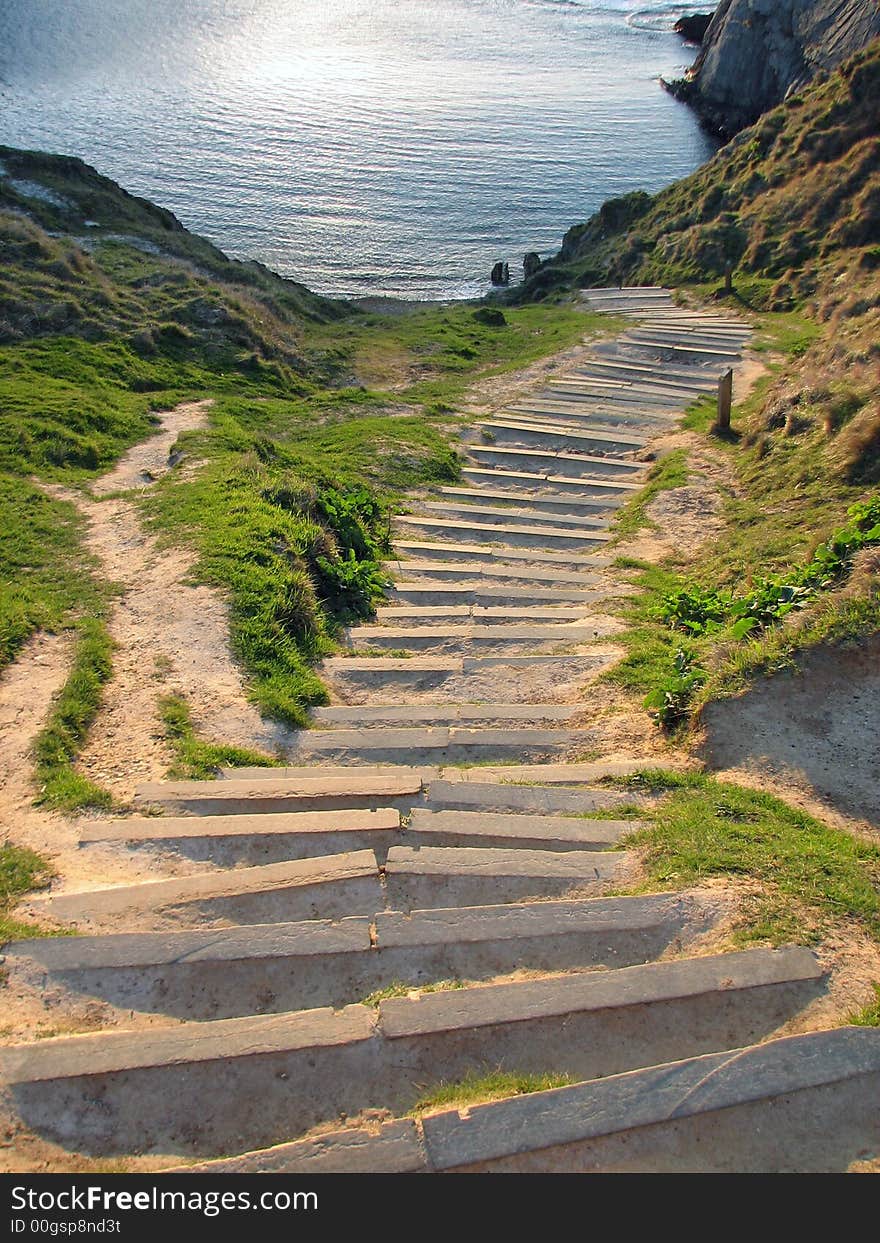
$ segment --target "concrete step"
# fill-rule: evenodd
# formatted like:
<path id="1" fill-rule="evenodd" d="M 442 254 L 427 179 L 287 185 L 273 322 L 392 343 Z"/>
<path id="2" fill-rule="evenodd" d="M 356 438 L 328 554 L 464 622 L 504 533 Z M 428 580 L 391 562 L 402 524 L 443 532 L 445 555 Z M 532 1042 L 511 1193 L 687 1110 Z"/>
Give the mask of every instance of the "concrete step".
<path id="1" fill-rule="evenodd" d="M 847 1027 L 781 1038 L 746 1048 L 708 1054 L 549 1091 L 429 1115 L 423 1119 L 420 1152 L 426 1152 L 425 1168 L 436 1172 L 551 1173 L 845 1173 L 857 1161 L 880 1148 L 880 1032 L 871 1028 Z M 341 1145 L 326 1163 L 327 1171 L 344 1168 Z"/>
<path id="2" fill-rule="evenodd" d="M 535 493 L 528 498 L 528 505 L 534 512 L 539 510 L 549 514 L 596 515 L 607 513 L 620 503 L 619 498 L 612 496 L 584 498 Z M 522 492 L 499 489 L 482 488 L 478 489 L 447 486 L 440 489 L 441 494 L 459 503 L 480 505 L 509 504 L 520 506 L 524 503 Z"/>
<path id="3" fill-rule="evenodd" d="M 375 688 L 405 687 L 411 690 L 428 690 L 442 686 L 448 680 L 471 674 L 480 674 L 492 669 L 514 671 L 535 667 L 562 668 L 573 676 L 584 676 L 612 662 L 615 658 L 613 653 L 591 649 L 580 653 L 520 655 L 514 653 L 498 654 L 479 657 L 412 657 L 408 658 L 354 657 L 324 660 L 322 668 L 327 677 L 362 688 Z"/>
<path id="4" fill-rule="evenodd" d="M 237 770 L 236 775 L 224 781 L 175 781 L 143 784 L 136 788 L 135 805 L 148 805 L 205 815 L 236 814 L 244 812 L 276 813 L 312 810 L 335 810 L 388 807 L 396 799 L 416 795 L 422 789 L 418 775 L 406 770 L 389 771 L 380 774 L 347 771 L 336 774 L 321 775 L 313 773 L 297 780 L 284 779 L 283 770 L 269 768 L 262 770 Z"/>
<path id="5" fill-rule="evenodd" d="M 249 868 L 241 868 L 78 892 L 52 894 L 31 899 L 30 906 L 38 913 L 86 930 L 158 931 L 197 926 L 266 923 L 283 920 L 327 919 L 356 914 L 371 914 L 384 904 L 376 857 L 370 849 Z"/>
<path id="6" fill-rule="evenodd" d="M 223 866 L 257 865 L 370 849 L 381 859 L 399 838 L 400 812 L 393 807 L 367 810 L 192 816 L 183 817 L 165 816 L 105 821 L 84 821 L 80 827 L 80 846 L 123 844 L 131 848 L 148 847 Z"/>
<path id="7" fill-rule="evenodd" d="M 625 873 L 632 860 L 626 853 L 576 850 L 557 852 L 541 849 L 499 849 L 468 847 L 420 847 L 396 846 L 389 850 L 385 867 L 385 881 L 389 906 L 402 911 L 441 907 L 460 907 L 521 901 L 549 897 L 592 897 Z"/>
<path id="8" fill-rule="evenodd" d="M 374 916 L 160 933 L 128 933 L 19 941 L 7 947 L 7 967 L 16 981 L 45 989 L 45 977 L 70 997 L 93 996 L 121 1009 L 198 1021 L 325 1006 L 344 1007 L 398 981 L 416 987 L 445 979 L 481 981 L 520 970 L 560 971 L 629 965 L 659 957 L 673 940 L 693 936 L 712 924 L 711 906 L 692 896 L 652 895 L 632 898 L 582 899 L 416 911 L 408 913 L 378 911 Z"/>
<path id="9" fill-rule="evenodd" d="M 605 850 L 617 845 L 623 836 L 644 826 L 644 822 L 591 819 L 575 816 L 553 816 L 453 811 L 434 811 L 415 807 L 410 817 L 403 844 L 417 846 L 481 847 L 511 849 L 516 848 L 562 852 L 570 850 Z"/>
<path id="10" fill-rule="evenodd" d="M 664 330 L 654 326 L 640 331 L 633 331 L 630 335 L 631 340 L 660 344 L 668 346 L 702 350 L 712 354 L 739 356 L 743 347 L 743 338 L 708 334 L 698 334 L 693 331 L 686 331 L 674 329 Z"/>
<path id="11" fill-rule="evenodd" d="M 665 375 L 662 371 L 624 372 L 620 369 L 614 372 L 609 371 L 606 365 L 598 363 L 579 369 L 572 375 L 591 384 L 603 379 L 617 384 L 624 393 L 632 396 L 634 401 L 641 392 L 659 395 L 678 401 L 691 399 L 695 393 L 712 392 L 711 383 L 704 380 L 677 380 Z M 655 417 L 662 418 L 662 412 L 655 412 Z"/>
<path id="12" fill-rule="evenodd" d="M 583 704 L 533 703 L 491 703 L 424 705 L 395 704 L 386 705 L 338 705 L 310 710 L 311 719 L 317 724 L 327 726 L 358 726 L 365 728 L 380 726 L 413 725 L 447 725 L 470 724 L 498 725 L 510 723 L 525 723 L 532 727 L 542 723 L 566 722 L 584 711 Z"/>
<path id="13" fill-rule="evenodd" d="M 574 530 L 561 526 L 546 526 L 538 522 L 521 523 L 497 521 L 488 526 L 474 518 L 469 521 L 404 514 L 396 517 L 396 528 L 405 532 L 436 536 L 443 541 L 461 540 L 470 544 L 480 543 L 501 544 L 513 547 L 581 551 L 590 551 L 612 538 L 605 530 Z"/>
<path id="14" fill-rule="evenodd" d="M 413 652 L 485 654 L 491 651 L 497 654 L 532 654 L 558 651 L 591 642 L 614 632 L 616 626 L 611 619 L 593 618 L 576 623 L 518 625 L 486 624 L 473 623 L 460 625 L 399 627 L 385 626 L 362 626 L 351 633 L 351 641 L 359 646 L 352 651 L 366 648 Z"/>
<path id="15" fill-rule="evenodd" d="M 593 476 L 602 478 L 613 477 L 630 481 L 644 468 L 644 464 L 619 458 L 522 448 L 506 449 L 500 446 L 471 446 L 468 453 L 479 465 L 507 469 L 518 469 L 536 473 L 542 470 L 551 475 L 559 474 L 568 477 L 581 478 Z"/>
<path id="16" fill-rule="evenodd" d="M 400 560 L 386 562 L 383 568 L 396 576 L 395 588 L 409 588 L 410 582 L 401 580 L 430 578 L 432 584 L 438 580 L 457 583 L 466 583 L 469 588 L 526 583 L 534 583 L 543 588 L 551 588 L 571 586 L 587 590 L 601 581 L 594 571 L 604 567 L 588 560 L 584 569 L 568 570 L 566 564 L 582 565 L 582 558 L 573 559 L 563 556 L 559 562 L 554 554 L 551 561 L 543 554 L 540 559 L 516 549 L 516 559 L 502 560 L 493 549 L 476 549 L 484 558 L 480 560 L 465 559 L 460 562 L 450 562 L 439 557 L 422 560 Z M 446 551 L 457 551 L 459 546 L 446 547 Z"/>
<path id="17" fill-rule="evenodd" d="M 738 350 L 719 347 L 707 347 L 690 344 L 676 344 L 658 339 L 647 333 L 643 336 L 628 336 L 621 340 L 628 348 L 651 354 L 661 358 L 670 357 L 675 359 L 691 357 L 703 360 L 722 361 L 731 363 L 740 359 L 742 353 Z"/>
<path id="18" fill-rule="evenodd" d="M 449 780 L 449 773 L 428 783 L 426 802 L 430 810 L 470 811 L 548 815 L 588 813 L 592 811 L 639 803 L 639 798 L 611 789 L 585 787 L 576 789 L 541 785 L 520 785 L 515 783 L 517 777 L 512 773 L 509 781 L 491 779 L 461 781 Z M 479 777 L 485 776 L 479 769 Z"/>
<path id="19" fill-rule="evenodd" d="M 441 515 L 466 522 L 476 522 L 487 525 L 526 525 L 534 527 L 588 532 L 607 529 L 608 519 L 601 516 L 555 512 L 549 513 L 531 505 L 520 497 L 517 506 L 491 505 L 449 501 L 421 502 L 417 513 L 432 516 Z"/>
<path id="20" fill-rule="evenodd" d="M 608 430 L 574 430 L 548 421 L 540 424 L 530 423 L 508 419 L 493 418 L 477 425 L 486 436 L 491 436 L 495 444 L 537 446 L 545 448 L 554 447 L 585 453 L 614 454 L 634 454 L 643 448 L 647 437 Z M 470 443 L 466 446 L 468 450 L 482 445 Z"/>
<path id="21" fill-rule="evenodd" d="M 427 580 L 417 583 L 398 581 L 388 596 L 392 601 L 413 608 L 439 606 L 441 611 L 462 606 L 476 608 L 514 607 L 535 602 L 562 608 L 568 606 L 593 604 L 602 599 L 605 593 L 599 591 L 581 590 L 575 587 L 539 587 L 491 585 L 484 585 Z"/>
<path id="22" fill-rule="evenodd" d="M 508 489 L 536 490 L 567 496 L 615 498 L 619 504 L 641 487 L 640 483 L 617 479 L 611 479 L 565 474 L 565 464 L 557 462 L 555 469 L 545 471 L 474 467 L 462 467 L 462 478 L 476 487 L 491 486 L 502 486 Z"/>
<path id="23" fill-rule="evenodd" d="M 708 377 L 697 367 L 672 368 L 664 366 L 661 370 L 649 364 L 616 362 L 608 358 L 597 357 L 590 360 L 589 369 L 596 375 L 620 376 L 625 379 L 629 378 L 636 382 L 650 383 L 658 381 L 666 382 L 685 389 L 693 388 L 704 391 L 714 391 L 716 382 L 712 377 Z"/>
<path id="24" fill-rule="evenodd" d="M 623 408 L 628 409 L 642 409 L 659 414 L 670 413 L 677 409 L 682 398 L 678 395 L 642 387 L 637 393 L 609 380 L 590 380 L 586 378 L 571 377 L 553 381 L 546 389 L 535 394 L 538 399 L 545 397 L 563 401 L 569 400 L 580 402 L 586 400 L 601 404 L 603 409 Z"/>
<path id="25" fill-rule="evenodd" d="M 573 550 L 565 552 L 519 548 L 507 545 L 470 544 L 438 541 L 419 541 L 407 538 L 396 538 L 394 546 L 395 553 L 400 561 L 412 559 L 441 562 L 455 562 L 470 567 L 472 574 L 476 571 L 471 563 L 477 563 L 482 567 L 486 565 L 518 568 L 533 565 L 538 573 L 559 570 L 583 578 L 597 568 L 602 568 L 605 562 L 593 556 Z M 558 581 L 571 581 L 557 575 Z"/>
<path id="26" fill-rule="evenodd" d="M 743 1046 L 773 1033 L 822 990 L 821 972 L 809 950 L 762 950 L 493 985 L 384 1000 L 376 1008 L 354 1005 L 340 1010 L 320 1009 L 52 1039 L 0 1049 L 0 1080 L 23 1125 L 44 1139 L 94 1156 L 152 1153 L 210 1156 L 277 1143 L 321 1123 L 368 1108 L 410 1109 L 427 1083 L 457 1079 L 490 1066 L 527 1073 L 554 1069 L 583 1079 L 611 1075 L 660 1062 Z"/>
<path id="27" fill-rule="evenodd" d="M 376 762 L 441 765 L 466 762 L 501 761 L 512 758 L 538 760 L 557 757 L 585 749 L 595 741 L 595 732 L 590 730 L 519 728 L 483 728 L 423 726 L 407 728 L 384 727 L 301 731 L 290 753 L 291 760 L 321 762 L 328 760 L 341 760 L 353 764 Z"/>
<path id="28" fill-rule="evenodd" d="M 589 611 L 583 606 L 552 605 L 538 606 L 517 605 L 492 607 L 467 605 L 394 605 L 377 609 L 377 620 L 381 625 L 400 623 L 412 625 L 470 621 L 486 624 L 505 625 L 512 622 L 527 624 L 534 622 L 569 623 L 583 620 Z"/>
<path id="29" fill-rule="evenodd" d="M 509 413 L 519 422 L 538 423 L 554 423 L 558 426 L 606 432 L 620 430 L 647 437 L 675 423 L 676 410 L 671 406 L 668 410 L 655 407 L 648 409 L 635 403 L 621 403 L 612 407 L 607 402 L 591 399 L 577 400 L 561 395 L 554 398 L 524 402 L 510 409 Z"/>

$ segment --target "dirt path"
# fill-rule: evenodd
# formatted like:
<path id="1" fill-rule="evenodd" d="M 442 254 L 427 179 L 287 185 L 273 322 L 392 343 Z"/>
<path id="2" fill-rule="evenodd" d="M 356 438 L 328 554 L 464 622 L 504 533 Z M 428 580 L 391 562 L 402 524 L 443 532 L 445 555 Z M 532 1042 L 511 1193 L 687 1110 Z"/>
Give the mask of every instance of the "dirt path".
<path id="1" fill-rule="evenodd" d="M 180 434 L 203 426 L 212 403 L 211 399 L 194 402 L 184 403 L 159 415 L 159 426 L 155 434 L 129 450 L 112 470 L 92 482 L 90 489 L 93 496 L 105 496 L 111 493 L 149 486 L 175 466 L 180 459 L 173 449 Z"/>
<path id="2" fill-rule="evenodd" d="M 50 488 L 52 495 L 72 502 L 87 519 L 86 546 L 98 557 L 105 576 L 122 590 L 108 625 L 115 645 L 114 672 L 78 763 L 82 772 L 120 798 L 129 798 L 139 782 L 164 777 L 173 759 L 164 737 L 157 705 L 162 695 L 181 694 L 190 705 L 197 731 L 208 740 L 274 751 L 287 737 L 284 727 L 264 722 L 246 697 L 244 680 L 230 650 L 228 608 L 215 588 L 187 583 L 196 559 L 190 550 L 161 548 L 157 540 L 144 532 L 136 504 L 125 496 L 96 499 L 58 487 Z M 210 403 L 189 403 L 163 415 L 161 431 L 151 440 L 132 449 L 111 472 L 92 487 L 96 498 L 126 487 L 149 486 L 144 472 L 159 473 L 179 432 L 203 423 Z"/>

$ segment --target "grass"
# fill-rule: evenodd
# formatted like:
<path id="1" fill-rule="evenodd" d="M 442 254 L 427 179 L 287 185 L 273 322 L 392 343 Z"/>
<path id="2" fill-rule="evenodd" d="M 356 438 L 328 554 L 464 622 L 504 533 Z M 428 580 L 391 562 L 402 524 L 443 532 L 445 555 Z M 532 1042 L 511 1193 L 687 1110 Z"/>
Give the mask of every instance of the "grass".
<path id="1" fill-rule="evenodd" d="M 498 1070 L 482 1073 L 470 1072 L 460 1080 L 453 1082 L 442 1082 L 419 1098 L 411 1111 L 414 1116 L 448 1109 L 452 1110 L 466 1105 L 486 1102 L 568 1086 L 575 1081 L 572 1076 L 562 1073 L 523 1073 Z"/>
<path id="2" fill-rule="evenodd" d="M 102 689 L 112 672 L 112 642 L 101 619 L 87 619 L 80 624 L 71 670 L 59 696 L 54 703 L 48 721 L 34 742 L 35 776 L 39 792 L 38 801 L 42 805 L 68 812 L 88 807 L 108 808 L 112 806 L 112 796 L 76 771 L 74 766 L 77 754 L 100 704 Z"/>
<path id="3" fill-rule="evenodd" d="M 873 1001 L 868 1003 L 864 1008 L 847 1016 L 845 1024 L 870 1027 L 880 1027 L 880 984 L 874 983 L 872 987 L 875 995 Z"/>
<path id="4" fill-rule="evenodd" d="M 828 826 L 771 795 L 695 773 L 678 773 L 656 770 L 620 780 L 630 789 L 664 793 L 658 808 L 644 814 L 652 824 L 626 838 L 626 846 L 641 848 L 650 887 L 679 888 L 721 875 L 758 882 L 765 897 L 747 914 L 736 938 L 743 942 L 766 940 L 776 944 L 805 939 L 816 940 L 830 927 L 843 923 L 859 928 L 880 942 L 880 847 Z"/>
<path id="5" fill-rule="evenodd" d="M 184 699 L 179 696 L 165 696 L 158 703 L 166 738 L 175 752 L 175 763 L 168 775 L 173 778 L 198 780 L 215 778 L 221 767 L 279 767 L 283 762 L 259 751 L 229 745 L 208 743 L 198 738 L 192 722 L 190 710 Z"/>
<path id="6" fill-rule="evenodd" d="M 615 516 L 614 530 L 618 540 L 635 534 L 644 527 L 653 525 L 645 512 L 653 500 L 664 491 L 686 486 L 689 475 L 686 450 L 673 450 L 654 465 L 649 472 L 645 486 L 620 509 Z"/>
<path id="7" fill-rule="evenodd" d="M 427 993 L 456 990 L 465 988 L 469 982 L 456 979 L 445 979 L 433 982 L 414 984 L 401 981 L 394 981 L 388 985 L 367 995 L 362 999 L 361 1004 L 377 1008 L 383 1001 L 395 998 L 405 997 L 414 992 Z"/>
<path id="8" fill-rule="evenodd" d="M 13 940 L 36 936 L 50 935 L 36 926 L 10 918 L 9 912 L 26 893 L 47 886 L 52 878 L 53 872 L 48 862 L 30 849 L 8 844 L 0 846 L 0 945 Z"/>

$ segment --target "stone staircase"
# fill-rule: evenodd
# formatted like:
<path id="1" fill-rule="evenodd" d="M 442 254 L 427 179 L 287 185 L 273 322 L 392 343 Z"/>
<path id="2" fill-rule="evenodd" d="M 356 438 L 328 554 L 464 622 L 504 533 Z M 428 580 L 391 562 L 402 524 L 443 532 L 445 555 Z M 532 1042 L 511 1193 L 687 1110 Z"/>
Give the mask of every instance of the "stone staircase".
<path id="1" fill-rule="evenodd" d="M 164 782 L 139 788 L 140 817 L 82 823 L 81 849 L 147 852 L 167 866 L 164 878 L 78 892 L 61 889 L 31 902 L 43 917 L 73 925 L 81 936 L 16 942 L 5 951 L 9 978 L 70 1008 L 99 1006 L 104 1029 L 0 1049 L 0 1075 L 19 1127 L 68 1152 L 208 1171 L 329 1171 L 841 1170 L 879 1145 L 880 1033 L 863 1028 L 788 1034 L 827 985 L 813 952 L 799 946 L 713 954 L 704 948 L 719 914 L 712 890 L 613 897 L 634 873 L 634 860 L 619 846 L 643 800 L 600 781 L 639 769 L 641 761 L 589 762 L 595 734 L 580 724 L 582 686 L 607 664 L 616 624 L 600 607 L 610 588 L 603 550 L 613 512 L 644 481 L 644 447 L 741 356 L 749 325 L 708 312 L 684 311 L 661 289 L 584 290 L 584 303 L 635 322 L 578 369 L 474 428 L 465 436 L 465 483 L 414 499 L 398 523 L 392 589 L 374 624 L 352 631 L 349 653 L 324 662 L 334 698 L 290 749 L 288 768 L 227 770 L 215 781 Z M 407 1117 L 427 1087 L 496 1069 L 571 1077 L 571 1086 Z"/>

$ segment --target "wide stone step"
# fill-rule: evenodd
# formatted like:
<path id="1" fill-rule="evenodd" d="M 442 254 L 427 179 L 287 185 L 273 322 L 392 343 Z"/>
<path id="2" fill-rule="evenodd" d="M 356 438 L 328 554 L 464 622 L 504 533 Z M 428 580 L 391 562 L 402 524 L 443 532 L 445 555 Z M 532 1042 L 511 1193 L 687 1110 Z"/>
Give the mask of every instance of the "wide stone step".
<path id="1" fill-rule="evenodd" d="M 649 364 L 616 362 L 612 359 L 598 357 L 590 360 L 589 369 L 596 375 L 620 376 L 644 383 L 665 382 L 686 389 L 694 388 L 705 391 L 712 391 L 717 381 L 712 377 L 705 374 L 699 367 L 681 368 L 673 368 L 665 366 L 659 369 Z"/>
<path id="2" fill-rule="evenodd" d="M 693 344 L 677 344 L 660 340 L 647 334 L 643 336 L 632 336 L 622 339 L 622 343 L 628 348 L 649 353 L 661 358 L 669 357 L 673 358 L 692 357 L 707 360 L 722 360 L 726 362 L 734 362 L 742 356 L 739 350 L 720 347 L 706 347 Z"/>
<path id="3" fill-rule="evenodd" d="M 577 370 L 573 376 L 591 383 L 602 380 L 617 384 L 622 391 L 635 397 L 642 391 L 649 393 L 667 396 L 678 401 L 691 399 L 695 393 L 712 392 L 711 381 L 675 379 L 657 370 L 646 370 L 641 373 L 630 371 L 625 373 L 621 367 L 614 372 L 610 371 L 605 363 L 597 363 Z M 660 412 L 655 412 L 655 417 L 661 420 L 664 416 Z"/>
<path id="4" fill-rule="evenodd" d="M 857 1161 L 880 1148 L 880 1031 L 868 1028 L 848 1027 L 781 1038 L 746 1048 L 708 1054 L 549 1091 L 427 1115 L 412 1148 L 427 1155 L 421 1167 L 437 1172 L 547 1173 L 845 1173 Z M 339 1140 L 324 1155 L 326 1172 L 347 1168 L 344 1146 Z M 274 1168 L 307 1170 L 300 1153 L 289 1153 Z M 359 1154 L 366 1169 L 373 1159 L 363 1147 Z M 259 1154 L 241 1168 L 259 1168 Z M 389 1142 L 380 1132 L 376 1144 Z"/>
<path id="5" fill-rule="evenodd" d="M 370 849 L 255 867 L 216 871 L 170 879 L 33 898 L 29 904 L 36 912 L 86 930 L 158 931 L 180 927 L 267 923 L 278 921 L 339 918 L 354 914 L 371 914 L 384 904 L 376 856 Z"/>
<path id="6" fill-rule="evenodd" d="M 594 810 L 638 803 L 639 799 L 630 794 L 611 789 L 583 787 L 577 789 L 542 785 L 517 785 L 512 774 L 510 780 L 469 780 L 465 782 L 450 780 L 446 777 L 430 781 L 427 792 L 427 805 L 431 810 L 482 811 L 552 815 L 568 813 L 587 813 Z"/>
<path id="7" fill-rule="evenodd" d="M 121 1009 L 201 1021 L 246 1015 L 351 1004 L 396 982 L 416 987 L 447 979 L 481 981 L 520 970 L 559 971 L 628 965 L 658 958 L 673 940 L 699 933 L 711 924 L 711 908 L 694 897 L 654 895 L 632 898 L 582 899 L 416 911 L 406 913 L 377 911 L 373 916 L 162 933 L 128 933 L 19 941 L 8 947 L 6 963 L 16 982 L 43 988 L 45 974 L 74 1001 L 80 996 L 94 996 Z"/>
<path id="8" fill-rule="evenodd" d="M 627 403 L 610 410 L 607 403 L 592 400 L 576 401 L 568 397 L 559 396 L 558 400 L 549 398 L 531 403 L 522 403 L 509 412 L 521 423 L 538 424 L 550 423 L 575 430 L 608 430 L 621 429 L 625 432 L 648 437 L 656 434 L 673 424 L 678 411 L 672 408 L 666 410 L 655 407 L 650 410 Z M 683 396 L 679 401 L 690 399 Z"/>
<path id="9" fill-rule="evenodd" d="M 397 515 L 396 526 L 401 530 L 436 536 L 444 541 L 461 540 L 469 544 L 481 543 L 502 544 L 517 548 L 562 549 L 577 551 L 589 551 L 608 541 L 612 537 L 605 531 L 592 529 L 583 531 L 573 530 L 560 526 L 545 526 L 539 522 L 518 524 L 514 521 L 497 521 L 488 526 L 472 517 L 471 521 L 448 518 L 433 518 L 410 514 Z"/>
<path id="10" fill-rule="evenodd" d="M 809 950 L 795 949 L 752 951 L 432 993 L 335 1010 L 328 1008 L 45 1040 L 0 1050 L 0 1080 L 23 1125 L 43 1138 L 86 1154 L 106 1156 L 155 1152 L 215 1156 L 285 1141 L 320 1123 L 369 1108 L 410 1109 L 428 1083 L 457 1079 L 490 1067 L 527 1073 L 558 1072 L 589 1079 L 745 1045 L 772 1034 L 823 990 L 821 971 Z"/>
<path id="11" fill-rule="evenodd" d="M 615 627 L 611 620 L 595 618 L 585 623 L 534 624 L 530 625 L 473 624 L 403 627 L 381 626 L 363 626 L 351 633 L 351 641 L 362 648 L 408 651 L 459 652 L 478 653 L 490 650 L 509 653 L 528 653 L 544 650 L 559 650 L 591 642 L 597 638 L 613 633 Z"/>
<path id="12" fill-rule="evenodd" d="M 523 503 L 520 497 L 518 506 L 493 506 L 474 503 L 436 502 L 427 501 L 420 504 L 419 512 L 430 516 L 441 515 L 459 520 L 489 525 L 527 525 L 533 527 L 571 530 L 575 532 L 607 529 L 607 519 L 590 515 L 556 512 L 550 513 Z"/>
<path id="13" fill-rule="evenodd" d="M 617 658 L 614 652 L 589 649 L 573 655 L 570 651 L 559 655 L 553 652 L 534 655 L 521 655 L 511 652 L 483 656 L 445 657 L 354 657 L 324 660 L 322 670 L 328 678 L 362 688 L 405 687 L 411 690 L 428 690 L 442 687 L 445 682 L 470 674 L 478 675 L 494 669 L 515 676 L 517 672 L 539 667 L 548 671 L 558 669 L 575 677 L 585 676 L 611 663 Z"/>
<path id="14" fill-rule="evenodd" d="M 558 564 L 525 556 L 521 560 L 509 562 L 487 560 L 457 564 L 437 560 L 385 562 L 384 569 L 396 576 L 395 589 L 403 591 L 419 585 L 418 580 L 428 576 L 433 587 L 437 580 L 455 583 L 466 583 L 469 589 L 489 587 L 493 590 L 502 585 L 526 583 L 535 583 L 542 589 L 573 587 L 587 590 L 601 581 L 595 573 L 568 570 Z M 492 550 L 479 550 L 486 556 L 492 557 Z"/>
<path id="15" fill-rule="evenodd" d="M 399 840 L 400 812 L 393 807 L 367 810 L 192 816 L 183 817 L 165 816 L 105 821 L 84 821 L 80 827 L 80 845 L 126 844 L 129 848 L 148 847 L 223 866 L 258 865 L 355 851 L 371 848 L 383 859 L 390 845 Z"/>
<path id="16" fill-rule="evenodd" d="M 308 776 L 292 780 L 279 776 L 284 770 L 268 768 L 259 770 L 238 770 L 235 775 L 224 781 L 174 781 L 143 784 L 137 787 L 134 802 L 140 805 L 153 805 L 202 815 L 281 812 L 388 807 L 389 801 L 417 794 L 421 788 L 419 774 L 400 769 L 377 773 L 366 773 L 347 770 L 334 774 L 317 775 L 313 769 Z"/>
<path id="17" fill-rule="evenodd" d="M 606 457 L 568 452 L 521 448 L 509 449 L 499 446 L 471 446 L 468 453 L 480 465 L 537 472 L 543 469 L 549 474 L 580 478 L 588 476 L 613 477 L 630 480 L 645 468 L 643 464 L 615 457 Z"/>
<path id="18" fill-rule="evenodd" d="M 289 757 L 295 761 L 343 760 L 353 764 L 380 762 L 439 765 L 472 761 L 496 761 L 514 758 L 537 760 L 555 757 L 586 748 L 595 740 L 594 730 L 503 728 L 483 728 L 423 726 L 408 728 L 377 728 L 313 730 L 300 733 Z"/>
<path id="19" fill-rule="evenodd" d="M 363 727 L 427 724 L 432 725 L 526 723 L 533 726 L 545 723 L 566 722 L 584 711 L 583 703 L 491 703 L 422 705 L 395 704 L 384 705 L 341 705 L 312 709 L 310 715 L 314 723 L 326 726 Z"/>
<path id="20" fill-rule="evenodd" d="M 743 343 L 743 338 L 708 334 L 700 335 L 691 331 L 670 330 L 664 331 L 655 327 L 633 332 L 629 335 L 631 340 L 687 349 L 698 349 L 710 354 L 727 355 L 739 357 Z"/>
<path id="21" fill-rule="evenodd" d="M 555 468 L 542 471 L 536 469 L 526 470 L 466 466 L 462 468 L 462 478 L 476 487 L 491 486 L 502 486 L 508 489 L 538 490 L 545 493 L 552 492 L 566 496 L 615 498 L 621 503 L 642 486 L 638 483 L 620 479 L 612 479 L 566 474 L 564 463 L 556 462 Z"/>
<path id="22" fill-rule="evenodd" d="M 620 499 L 615 496 L 588 498 L 569 497 L 537 493 L 528 497 L 528 504 L 531 510 L 545 512 L 549 514 L 569 514 L 587 516 L 606 513 L 620 504 Z M 446 486 L 440 489 L 441 494 L 460 503 L 483 505 L 504 504 L 523 505 L 524 499 L 521 492 L 501 489 L 482 488 L 478 489 Z"/>
<path id="23" fill-rule="evenodd" d="M 455 605 L 399 605 L 383 607 L 377 610 L 377 620 L 381 625 L 400 623 L 412 625 L 470 621 L 486 624 L 505 625 L 512 622 L 527 624 L 534 622 L 569 623 L 583 620 L 589 611 L 582 606 L 550 605 L 543 606 L 533 605 L 489 606 Z"/>
<path id="24" fill-rule="evenodd" d="M 562 401 L 568 400 L 579 402 L 586 399 L 601 403 L 604 408 L 643 408 L 660 414 L 674 412 L 679 406 L 682 398 L 678 395 L 645 389 L 635 393 L 609 380 L 589 380 L 585 378 L 571 377 L 554 381 L 544 390 L 536 394 L 537 398 L 547 397 Z"/>
<path id="25" fill-rule="evenodd" d="M 410 582 L 398 579 L 388 598 L 412 609 L 440 606 L 438 616 L 445 616 L 448 609 L 463 607 L 487 609 L 518 607 L 536 603 L 564 609 L 568 606 L 593 604 L 602 599 L 606 593 L 569 587 L 554 587 L 487 585 L 436 581 Z M 384 610 L 379 610 L 379 616 L 384 616 Z M 405 574 L 405 569 L 401 566 L 401 573 Z"/>
<path id="26" fill-rule="evenodd" d="M 551 816 L 455 811 L 434 811 L 416 807 L 411 814 L 403 845 L 541 849 L 560 852 L 571 850 L 605 850 L 617 845 L 623 836 L 645 826 L 639 821 L 592 819 L 575 816 Z"/>
<path id="27" fill-rule="evenodd" d="M 567 448 L 582 453 L 618 454 L 633 454 L 643 448 L 646 442 L 646 437 L 612 431 L 584 430 L 579 431 L 553 424 L 550 420 L 541 424 L 530 424 L 522 421 L 494 419 L 477 425 L 498 444 Z M 468 451 L 481 445 L 467 444 Z"/>
<path id="28" fill-rule="evenodd" d="M 504 545 L 434 541 L 418 541 L 406 538 L 396 538 L 393 549 L 401 562 L 409 559 L 430 560 L 438 562 L 456 562 L 469 568 L 472 576 L 476 572 L 472 563 L 482 566 L 512 567 L 517 570 L 533 565 L 537 573 L 545 573 L 557 570 L 585 579 L 592 569 L 601 568 L 606 562 L 573 550 L 566 553 L 543 549 L 538 550 Z M 558 581 L 573 581 L 558 575 Z"/>
<path id="29" fill-rule="evenodd" d="M 420 847 L 396 846 L 389 850 L 385 867 L 385 881 L 389 904 L 393 909 L 406 910 L 439 907 L 481 905 L 560 896 L 582 897 L 595 894 L 624 874 L 631 861 L 626 853 L 589 850 L 554 852 L 542 849 L 499 849 L 471 847 Z"/>

